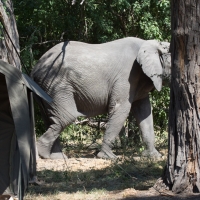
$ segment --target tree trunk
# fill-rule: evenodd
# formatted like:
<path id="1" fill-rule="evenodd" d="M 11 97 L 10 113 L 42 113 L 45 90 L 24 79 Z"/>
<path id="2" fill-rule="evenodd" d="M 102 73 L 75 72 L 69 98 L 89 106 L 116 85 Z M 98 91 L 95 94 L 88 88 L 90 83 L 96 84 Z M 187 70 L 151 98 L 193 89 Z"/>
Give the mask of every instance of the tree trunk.
<path id="1" fill-rule="evenodd" d="M 0 59 L 1 59 L 18 68 L 19 69 L 21 69 L 20 59 L 19 58 L 8 36 L 8 35 L 9 35 L 16 49 L 19 54 L 20 49 L 19 44 L 19 38 L 16 24 L 15 17 L 13 12 L 13 8 L 12 1 L 10 0 L 0 0 L 0 23 L 1 21 L 0 30 Z M 8 34 L 5 33 L 3 26 L 4 26 Z"/>
<path id="2" fill-rule="evenodd" d="M 199 119 L 200 99 L 200 36 L 200 0 L 171 0 L 172 16 L 172 41 L 171 46 L 172 52 L 172 67 L 171 90 L 170 114 L 169 119 L 169 142 L 168 161 L 165 173 L 165 181 L 167 182 L 174 193 L 179 193 L 185 190 L 200 192 L 200 123 Z"/>

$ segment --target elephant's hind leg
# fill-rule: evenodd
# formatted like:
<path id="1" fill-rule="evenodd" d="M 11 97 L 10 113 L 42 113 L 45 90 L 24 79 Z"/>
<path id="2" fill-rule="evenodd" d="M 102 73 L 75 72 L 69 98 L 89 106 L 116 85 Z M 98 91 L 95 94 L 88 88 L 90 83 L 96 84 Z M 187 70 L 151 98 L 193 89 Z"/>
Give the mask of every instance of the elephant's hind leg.
<path id="1" fill-rule="evenodd" d="M 47 159 L 49 158 L 52 159 L 62 159 L 67 157 L 62 153 L 62 152 L 60 144 L 58 138 L 60 134 L 64 129 L 67 126 L 74 122 L 75 120 L 79 115 L 76 108 L 75 102 L 72 99 L 69 103 L 69 99 L 67 103 L 66 101 L 65 104 L 62 104 L 62 108 L 54 104 L 50 106 L 46 104 L 46 112 L 48 117 L 49 125 L 49 126 L 46 132 L 39 138 L 37 144 L 39 157 Z"/>
<path id="2" fill-rule="evenodd" d="M 37 143 L 38 153 L 41 158 L 48 159 L 52 159 L 52 149 L 53 147 L 56 143 L 56 141 L 60 133 L 62 132 L 63 128 L 58 124 L 52 124 L 42 136 L 38 139 Z M 58 156 L 60 157 L 56 159 L 62 158 L 65 156 L 60 152 Z"/>
<path id="3" fill-rule="evenodd" d="M 97 156 L 101 158 L 116 159 L 116 155 L 111 150 L 116 138 L 124 124 L 125 121 L 130 111 L 131 105 L 129 102 L 127 102 L 120 105 L 116 105 L 109 115 L 109 120 L 107 124 L 106 131 L 104 136 L 101 150 L 98 154 Z"/>

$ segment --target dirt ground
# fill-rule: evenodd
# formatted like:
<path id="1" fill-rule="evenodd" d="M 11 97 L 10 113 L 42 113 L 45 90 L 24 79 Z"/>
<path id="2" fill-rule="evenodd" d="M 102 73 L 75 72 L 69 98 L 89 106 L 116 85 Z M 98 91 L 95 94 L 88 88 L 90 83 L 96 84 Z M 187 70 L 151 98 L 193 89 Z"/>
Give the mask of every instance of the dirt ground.
<path id="1" fill-rule="evenodd" d="M 142 173 L 142 166 L 137 167 L 139 171 L 135 171 L 132 175 L 130 171 L 125 165 L 116 164 L 127 174 L 124 179 L 114 178 L 111 176 L 114 172 L 116 177 L 117 170 L 112 171 L 113 167 L 113 162 L 109 160 L 98 159 L 94 158 L 70 158 L 66 160 L 48 160 L 38 159 L 37 163 L 38 179 L 41 185 L 30 185 L 29 189 L 25 197 L 25 200 L 30 200 L 34 199 L 39 200 L 51 200 L 49 199 L 58 200 L 91 200 L 105 200 L 109 199 L 118 200 L 128 200 L 135 199 L 148 200 L 185 199 L 192 199 L 199 200 L 200 196 L 192 196 L 188 194 L 176 195 L 169 192 L 157 191 L 153 186 L 158 177 L 154 177 L 153 181 L 145 185 L 147 186 L 141 189 L 142 181 L 146 182 L 145 178 L 150 179 L 151 177 L 148 173 L 148 165 L 147 167 L 147 171 L 144 172 L 144 176 L 140 179 L 143 180 L 137 185 L 131 183 L 137 182 L 140 177 L 137 173 Z M 138 175 L 137 181 L 133 175 Z M 157 169 L 162 167 L 158 165 Z M 105 178 L 106 176 L 106 180 L 102 180 Z M 130 180 L 131 175 L 132 179 Z"/>

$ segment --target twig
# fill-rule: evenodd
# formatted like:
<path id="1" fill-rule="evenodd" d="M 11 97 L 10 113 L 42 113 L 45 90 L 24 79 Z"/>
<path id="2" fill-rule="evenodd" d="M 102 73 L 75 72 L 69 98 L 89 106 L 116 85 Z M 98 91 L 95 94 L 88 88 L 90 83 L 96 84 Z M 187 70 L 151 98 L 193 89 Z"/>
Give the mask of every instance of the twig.
<path id="1" fill-rule="evenodd" d="M 173 197 L 175 195 L 162 191 L 161 191 L 153 186 L 153 190 L 154 189 L 163 196 L 168 196 Z"/>
<path id="2" fill-rule="evenodd" d="M 34 43 L 33 45 L 43 45 L 49 43 L 57 42 L 61 42 L 63 40 L 49 40 L 51 41 L 47 41 L 38 43 Z"/>
<path id="3" fill-rule="evenodd" d="M 76 1 L 77 0 L 72 0 L 72 5 L 75 5 Z M 81 6 L 83 4 L 85 0 L 82 0 L 80 4 Z"/>

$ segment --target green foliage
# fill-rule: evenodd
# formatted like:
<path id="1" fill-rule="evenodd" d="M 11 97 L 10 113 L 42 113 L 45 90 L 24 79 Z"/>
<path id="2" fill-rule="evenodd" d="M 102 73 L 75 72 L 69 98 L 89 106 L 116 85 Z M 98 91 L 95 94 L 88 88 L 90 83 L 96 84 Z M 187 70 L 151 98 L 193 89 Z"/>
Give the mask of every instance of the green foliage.
<path id="1" fill-rule="evenodd" d="M 34 104 L 35 118 L 35 125 L 36 123 L 35 131 L 37 135 L 37 136 L 41 136 L 46 130 L 44 123 L 44 122 L 41 117 L 41 112 L 39 107 L 37 103 Z"/>
<path id="2" fill-rule="evenodd" d="M 156 124 L 156 131 L 161 130 L 161 132 L 165 131 L 167 130 L 168 120 L 168 111 L 170 99 L 169 93 L 170 91 L 169 87 L 163 87 L 161 91 L 162 92 L 159 92 L 155 90 L 150 94 L 151 103 L 153 110 L 154 121 Z"/>
<path id="3" fill-rule="evenodd" d="M 61 41 L 68 40 L 75 40 L 93 43 L 100 43 L 109 41 L 124 37 L 131 36 L 147 39 L 155 39 L 165 41 L 170 41 L 170 0 L 124 0 L 85 0 L 82 6 L 80 4 L 81 0 L 77 0 L 75 5 L 72 5 L 72 0 L 13 0 L 18 29 L 20 37 L 21 55 L 24 62 L 30 70 L 41 56 L 50 48 Z M 159 93 L 154 92 L 151 96 L 153 107 L 154 118 L 157 136 L 161 137 L 163 133 L 167 128 L 167 115 L 166 110 L 168 106 L 169 97 L 168 93 L 168 89 L 164 89 L 163 92 Z M 71 125 L 64 133 L 65 137 L 67 131 L 70 136 L 69 140 L 79 139 L 77 138 L 80 131 L 82 135 L 98 132 L 87 127 L 85 128 L 80 125 L 75 128 Z M 37 133 L 43 132 L 41 119 L 39 111 L 37 109 L 36 116 L 36 129 Z M 135 130 L 135 139 L 138 143 L 140 137 L 137 130 Z M 131 126 L 132 131 L 135 127 L 134 122 Z"/>
<path id="4" fill-rule="evenodd" d="M 148 39 L 169 40 L 170 38 L 170 11 L 169 0 L 163 0 L 159 1 L 155 0 L 119 0 L 108 1 L 106 0 L 86 0 L 84 4 L 80 6 L 80 0 L 74 5 L 72 5 L 71 1 L 59 0 L 13 0 L 14 4 L 18 28 L 20 35 L 20 43 L 22 51 L 22 56 L 24 57 L 24 51 L 32 48 L 32 57 L 36 60 L 51 47 L 62 40 L 77 40 L 92 43 L 100 43 L 113 40 L 121 37 L 132 36 Z M 24 60 L 29 59 L 25 56 Z"/>
<path id="5" fill-rule="evenodd" d="M 84 149 L 88 149 L 91 145 L 96 144 L 97 144 L 98 147 L 98 143 L 97 143 L 100 138 L 102 138 L 103 132 L 102 130 L 98 129 L 98 127 L 95 128 L 87 125 L 88 124 L 83 125 L 79 124 L 73 124 L 69 126 L 63 131 L 63 132 L 60 138 L 63 144 L 64 147 L 65 145 L 65 149 L 64 150 L 69 152 L 70 150 L 74 149 L 78 152 Z"/>
<path id="6" fill-rule="evenodd" d="M 170 17 L 169 19 L 170 13 L 170 9 L 169 3 L 171 3 L 167 0 L 158 1 L 156 0 L 144 0 L 142 1 L 136 1 L 134 5 L 134 9 L 136 17 L 135 21 L 137 25 L 139 34 L 141 35 L 140 37 L 147 39 L 167 40 L 169 41 L 170 37 L 169 31 L 170 29 Z"/>
<path id="7" fill-rule="evenodd" d="M 167 135 L 168 127 L 168 114 L 170 99 L 170 88 L 168 87 L 163 87 L 161 91 L 160 92 L 156 91 L 156 90 L 150 93 L 150 98 L 153 111 L 154 127 L 155 132 L 158 146 L 166 146 L 168 137 Z"/>

